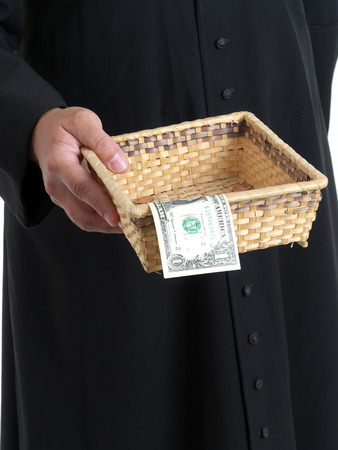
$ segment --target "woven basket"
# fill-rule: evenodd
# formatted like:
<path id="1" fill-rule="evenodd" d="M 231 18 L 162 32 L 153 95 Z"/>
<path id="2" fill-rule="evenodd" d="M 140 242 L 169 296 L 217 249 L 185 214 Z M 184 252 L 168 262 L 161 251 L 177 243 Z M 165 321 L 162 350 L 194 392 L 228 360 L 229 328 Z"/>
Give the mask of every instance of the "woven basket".
<path id="1" fill-rule="evenodd" d="M 149 205 L 135 203 L 142 200 L 164 201 L 176 198 L 196 197 L 220 193 L 225 193 L 230 203 L 239 253 L 297 242 L 305 248 L 321 197 L 320 190 L 327 185 L 327 178 L 308 163 L 278 137 L 251 113 L 241 112 L 229 115 L 188 122 L 177 125 L 113 137 L 129 158 L 130 166 L 129 171 L 123 174 L 113 175 L 90 149 L 84 147 L 82 151 L 96 179 L 101 182 L 109 193 L 120 216 L 120 225 L 125 235 L 135 250 L 146 272 L 158 271 L 162 268 L 156 232 Z M 233 186 L 247 182 L 253 189 L 232 193 Z"/>

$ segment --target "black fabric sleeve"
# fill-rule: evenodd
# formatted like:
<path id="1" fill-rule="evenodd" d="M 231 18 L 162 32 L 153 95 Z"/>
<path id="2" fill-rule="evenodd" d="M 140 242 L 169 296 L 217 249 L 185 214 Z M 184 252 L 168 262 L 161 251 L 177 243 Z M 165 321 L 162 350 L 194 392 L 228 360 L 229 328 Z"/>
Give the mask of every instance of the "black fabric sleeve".
<path id="1" fill-rule="evenodd" d="M 328 129 L 330 117 L 331 87 L 333 75 L 338 55 L 338 0 L 303 0 L 305 11 L 311 37 L 315 66 L 319 89 L 325 121 Z"/>
<path id="2" fill-rule="evenodd" d="M 31 135 L 35 125 L 43 113 L 52 108 L 66 106 L 64 101 L 54 88 L 44 80 L 22 59 L 15 54 L 20 45 L 22 30 L 22 17 L 21 4 L 20 0 L 4 1 L 0 0 L 0 7 L 0 194 L 8 207 L 24 227 L 30 227 L 40 223 L 52 208 L 53 204 L 45 191 L 39 167 L 29 159 Z"/>

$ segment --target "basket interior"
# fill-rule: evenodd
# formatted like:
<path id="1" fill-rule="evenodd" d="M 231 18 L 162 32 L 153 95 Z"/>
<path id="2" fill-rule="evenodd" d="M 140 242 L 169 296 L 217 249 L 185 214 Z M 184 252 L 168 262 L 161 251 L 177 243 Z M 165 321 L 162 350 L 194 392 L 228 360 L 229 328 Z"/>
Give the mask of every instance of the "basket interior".
<path id="1" fill-rule="evenodd" d="M 219 193 L 231 192 L 234 185 L 245 181 L 255 189 L 310 180 L 309 176 L 287 157 L 281 149 L 274 148 L 268 140 L 263 138 L 261 134 L 248 126 L 245 120 L 235 123 L 221 123 L 199 127 L 190 128 L 182 131 L 174 131 L 155 136 L 141 136 L 137 139 L 117 143 L 129 155 L 130 167 L 129 172 L 115 176 L 124 192 L 133 200 L 140 197 L 151 196 L 156 200 L 167 200 L 171 198 L 181 198 Z"/>

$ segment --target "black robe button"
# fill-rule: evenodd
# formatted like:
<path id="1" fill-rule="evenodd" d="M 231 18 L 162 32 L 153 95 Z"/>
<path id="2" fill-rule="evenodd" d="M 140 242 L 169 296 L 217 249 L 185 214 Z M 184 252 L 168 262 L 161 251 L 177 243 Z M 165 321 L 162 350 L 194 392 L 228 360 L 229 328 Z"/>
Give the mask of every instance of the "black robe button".
<path id="1" fill-rule="evenodd" d="M 266 439 L 269 437 L 270 431 L 268 426 L 265 426 L 261 428 L 260 433 L 259 433 L 261 438 Z"/>
<path id="2" fill-rule="evenodd" d="M 232 97 L 234 90 L 233 88 L 227 88 L 223 90 L 221 94 L 222 98 L 226 100 L 230 99 Z"/>
<path id="3" fill-rule="evenodd" d="M 257 332 L 253 332 L 255 333 L 251 333 L 248 337 L 248 342 L 253 345 L 258 343 L 259 339 L 259 333 Z"/>
<path id="4" fill-rule="evenodd" d="M 220 38 L 215 41 L 215 44 L 216 48 L 221 49 L 225 47 L 230 41 L 230 40 L 223 37 Z"/>
<path id="5" fill-rule="evenodd" d="M 249 283 L 249 284 L 244 285 L 242 289 L 242 295 L 248 297 L 249 295 L 250 297 L 252 293 L 253 283 Z"/>
<path id="6" fill-rule="evenodd" d="M 254 383 L 254 389 L 255 389 L 259 391 L 263 389 L 263 385 L 264 385 L 263 379 L 257 379 Z"/>

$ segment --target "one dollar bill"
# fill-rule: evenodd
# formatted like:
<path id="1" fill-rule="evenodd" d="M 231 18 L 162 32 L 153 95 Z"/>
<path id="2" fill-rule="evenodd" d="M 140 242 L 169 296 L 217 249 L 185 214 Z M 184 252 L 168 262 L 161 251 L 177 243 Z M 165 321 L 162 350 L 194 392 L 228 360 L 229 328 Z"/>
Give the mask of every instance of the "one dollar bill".
<path id="1" fill-rule="evenodd" d="M 152 211 L 158 239 L 164 278 L 170 278 L 241 269 L 230 207 L 225 195 L 219 194 L 202 197 L 151 203 L 149 205 Z"/>

